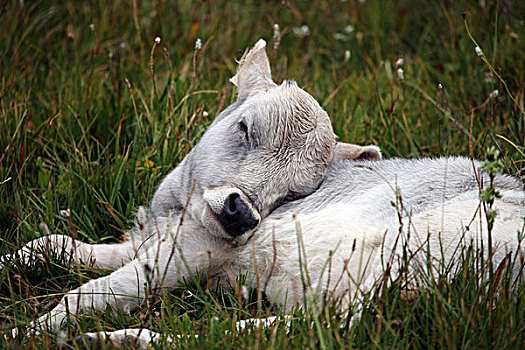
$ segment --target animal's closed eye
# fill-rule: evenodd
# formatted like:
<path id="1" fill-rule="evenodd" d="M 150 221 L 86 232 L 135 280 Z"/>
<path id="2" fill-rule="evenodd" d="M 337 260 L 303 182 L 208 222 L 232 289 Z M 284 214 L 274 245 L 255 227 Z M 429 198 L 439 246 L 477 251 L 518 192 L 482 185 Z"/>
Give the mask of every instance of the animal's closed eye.
<path id="1" fill-rule="evenodd" d="M 248 127 L 245 120 L 243 119 L 239 121 L 238 126 L 240 131 L 243 135 L 247 144 L 249 144 L 249 142 L 250 140 Z"/>

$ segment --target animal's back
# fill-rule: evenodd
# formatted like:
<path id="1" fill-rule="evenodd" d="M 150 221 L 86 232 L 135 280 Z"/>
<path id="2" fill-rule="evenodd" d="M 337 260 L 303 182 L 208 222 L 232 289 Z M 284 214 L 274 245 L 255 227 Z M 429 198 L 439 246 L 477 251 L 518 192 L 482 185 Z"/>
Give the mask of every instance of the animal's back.
<path id="1" fill-rule="evenodd" d="M 432 266 L 438 267 L 440 263 L 448 264 L 454 262 L 462 241 L 475 247 L 487 247 L 489 243 L 483 206 L 480 206 L 478 181 L 474 169 L 479 169 L 479 163 L 460 157 L 432 159 L 392 159 L 380 161 L 347 161 L 331 167 L 319 189 L 309 196 L 281 206 L 263 221 L 262 229 L 254 235 L 256 250 L 261 252 L 256 261 L 269 261 L 266 266 L 271 266 L 272 249 L 276 246 L 278 265 L 287 266 L 287 271 L 281 272 L 284 276 L 268 285 L 278 291 L 285 283 L 293 289 L 293 282 L 300 283 L 300 271 L 289 267 L 302 265 L 296 263 L 298 249 L 296 245 L 299 235 L 304 246 L 305 264 L 312 276 L 318 276 L 314 290 L 329 290 L 336 287 L 335 295 L 352 295 L 360 281 L 365 281 L 362 288 L 369 288 L 384 272 L 383 261 L 400 261 L 404 247 L 397 239 L 402 236 L 406 238 L 407 249 L 415 254 L 414 259 L 422 262 L 431 255 Z M 523 232 L 525 216 L 525 192 L 519 179 L 500 174 L 495 180 L 495 186 L 504 197 L 495 202 L 498 214 L 492 233 L 493 260 L 498 263 L 510 252 L 517 254 L 525 254 L 516 232 Z M 520 265 L 516 264 L 512 271 L 516 277 L 520 272 Z M 487 175 L 481 175 L 481 180 L 486 187 L 489 182 Z M 337 287 L 328 284 L 334 281 L 339 281 Z M 245 248 L 249 256 L 252 246 Z M 394 265 L 392 275 L 400 265 Z M 485 249 L 485 259 L 489 255 Z"/>
<path id="2" fill-rule="evenodd" d="M 347 161 L 338 163 L 331 166 L 324 181 L 316 192 L 309 196 L 281 207 L 274 213 L 278 214 L 292 211 L 296 213 L 309 213 L 337 203 L 345 203 L 359 209 L 362 214 L 378 220 L 384 219 L 391 220 L 402 205 L 405 213 L 414 215 L 423 211 L 438 208 L 444 204 L 479 199 L 479 186 L 476 172 L 480 167 L 479 163 L 463 157 L 443 157 L 441 158 L 404 159 L 396 158 L 378 161 Z M 498 175 L 495 180 L 495 186 L 503 196 L 502 200 L 514 204 L 519 207 L 525 208 L 525 193 L 523 184 L 516 178 L 505 175 Z M 488 177 L 484 173 L 481 178 L 484 187 L 489 184 Z M 396 197 L 398 205 L 396 209 Z"/>

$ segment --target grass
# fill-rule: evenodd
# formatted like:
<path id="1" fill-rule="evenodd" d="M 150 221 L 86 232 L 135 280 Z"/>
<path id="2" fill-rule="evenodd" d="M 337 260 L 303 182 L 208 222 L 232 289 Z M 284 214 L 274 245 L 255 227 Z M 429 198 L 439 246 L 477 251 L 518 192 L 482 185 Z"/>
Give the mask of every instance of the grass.
<path id="1" fill-rule="evenodd" d="M 216 115 L 234 99 L 234 89 L 227 81 L 235 72 L 235 60 L 261 37 L 268 41 L 275 81 L 294 79 L 324 105 L 341 140 L 380 146 L 385 156 L 470 155 L 483 160 L 486 148 L 496 146 L 503 155 L 506 172 L 523 178 L 525 166 L 525 116 L 523 112 L 525 79 L 524 3 L 520 1 L 415 2 L 411 1 L 278 1 L 274 2 L 112 1 L 7 1 L 0 3 L 0 219 L 0 256 L 11 252 L 30 240 L 48 232 L 68 234 L 89 242 L 115 242 L 130 226 L 138 206 L 148 203 L 159 180 L 184 157 Z M 231 330 L 236 319 L 280 313 L 275 306 L 257 302 L 256 294 L 245 300 L 234 288 L 213 293 L 199 288 L 181 289 L 165 295 L 151 308 L 144 307 L 131 316 L 124 313 L 88 315 L 67 329 L 68 336 L 99 329 L 111 330 L 143 324 L 167 334 L 201 335 L 180 340 L 176 346 L 219 348 L 521 348 L 525 346 L 525 290 L 511 288 L 510 279 L 504 277 L 497 286 L 484 278 L 474 252 L 467 250 L 459 272 L 451 282 L 434 277 L 407 299 L 402 279 L 371 299 L 360 320 L 352 327 L 339 327 L 344 318 L 328 306 L 319 314 L 304 310 L 295 311 L 290 333 L 282 326 L 239 333 Z M 64 292 L 106 272 L 77 265 L 72 273 L 61 257 L 51 257 L 49 262 L 36 267 L 15 265 L 0 272 L 0 321 L 4 329 L 27 323 L 50 308 Z M 0 347 L 54 348 L 57 340 L 53 337 L 42 336 L 10 343 L 0 337 Z M 280 24 L 281 39 L 279 47 L 272 51 L 273 23 Z M 310 35 L 301 39 L 294 34 L 302 25 L 308 25 Z M 396 62 L 403 57 L 404 80 L 398 79 Z M 464 23 L 485 55 L 479 58 Z M 202 50 L 195 51 L 195 39 L 202 38 Z M 60 212 L 70 208 L 71 222 Z M 154 48 L 154 37 L 161 36 L 162 43 Z M 494 89 L 500 91 L 497 97 L 489 98 Z"/>

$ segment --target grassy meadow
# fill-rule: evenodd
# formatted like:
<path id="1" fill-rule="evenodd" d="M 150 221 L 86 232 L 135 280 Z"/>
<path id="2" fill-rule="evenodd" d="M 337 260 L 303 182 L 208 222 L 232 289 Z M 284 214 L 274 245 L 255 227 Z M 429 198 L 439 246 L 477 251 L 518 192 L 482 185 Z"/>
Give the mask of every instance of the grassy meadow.
<path id="1" fill-rule="evenodd" d="M 160 180 L 182 160 L 217 114 L 235 99 L 235 89 L 229 82 L 244 51 L 260 38 L 266 39 L 275 82 L 290 78 L 314 96 L 328 113 L 342 141 L 380 146 L 385 157 L 407 157 L 463 155 L 485 160 L 485 152 L 491 145 L 500 150 L 506 173 L 525 179 L 525 2 L 515 0 L 488 1 L 334 1 L 140 1 L 8 0 L 0 2 L 0 255 L 8 254 L 32 239 L 50 233 L 73 235 L 76 239 L 96 243 L 116 242 L 131 225 L 138 206 L 147 204 Z M 48 334 L 11 340 L 0 336 L 0 348 L 55 349 L 63 340 L 85 332 L 144 326 L 180 338 L 171 346 L 183 348 L 246 349 L 287 348 L 450 348 L 525 349 L 525 288 L 513 286 L 504 266 L 499 266 L 497 279 L 485 278 L 484 268 L 473 250 L 466 249 L 457 276 L 450 281 L 435 275 L 423 286 L 407 294 L 401 277 L 387 288 L 371 293 L 362 317 L 351 325 L 329 305 L 319 311 L 296 310 L 289 330 L 282 324 L 237 332 L 233 325 L 240 319 L 280 314 L 278 309 L 253 292 L 247 299 L 239 292 L 242 281 L 228 290 L 210 291 L 200 288 L 179 288 L 129 315 L 123 312 L 84 315 L 57 337 Z M 50 256 L 45 263 L 28 266 L 15 262 L 0 271 L 0 332 L 23 326 L 55 305 L 66 291 L 108 272 L 71 264 L 58 256 Z M 277 41 L 273 25 L 280 25 Z M 202 47 L 197 51 L 196 40 L 201 39 Z"/>

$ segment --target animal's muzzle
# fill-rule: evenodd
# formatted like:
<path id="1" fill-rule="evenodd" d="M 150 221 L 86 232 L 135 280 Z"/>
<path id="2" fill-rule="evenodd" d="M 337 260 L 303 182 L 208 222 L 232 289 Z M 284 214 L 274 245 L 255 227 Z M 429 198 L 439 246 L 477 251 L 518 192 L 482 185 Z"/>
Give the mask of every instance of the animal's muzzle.
<path id="1" fill-rule="evenodd" d="M 221 186 L 205 190 L 203 194 L 203 198 L 207 205 L 202 214 L 202 223 L 210 232 L 217 235 L 222 238 L 233 239 L 238 244 L 245 244 L 260 223 L 261 217 L 259 211 L 252 202 L 252 201 L 240 188 L 232 186 Z"/>
<path id="2" fill-rule="evenodd" d="M 233 237 L 236 237 L 245 233 L 255 228 L 259 223 L 259 219 L 253 215 L 253 211 L 240 196 L 238 193 L 231 193 L 226 198 L 223 205 L 223 209 L 217 216 L 226 232 Z"/>

